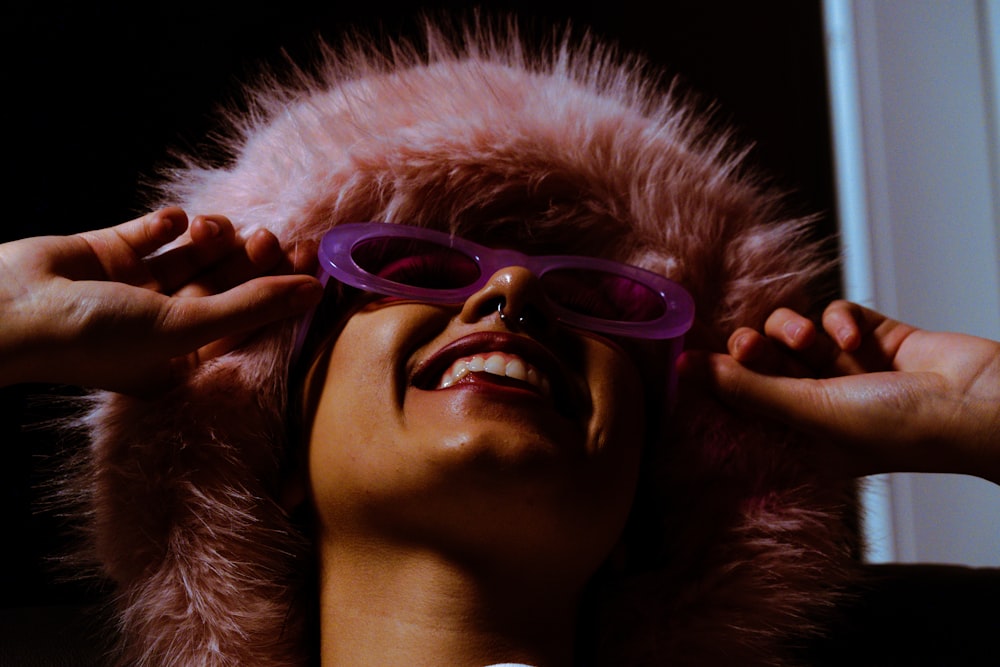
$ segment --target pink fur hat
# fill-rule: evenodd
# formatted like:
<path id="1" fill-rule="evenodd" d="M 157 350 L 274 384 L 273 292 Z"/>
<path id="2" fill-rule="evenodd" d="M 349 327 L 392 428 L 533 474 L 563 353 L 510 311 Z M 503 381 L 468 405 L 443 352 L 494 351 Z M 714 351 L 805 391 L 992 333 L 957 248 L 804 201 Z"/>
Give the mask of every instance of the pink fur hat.
<path id="1" fill-rule="evenodd" d="M 428 28 L 426 49 L 397 46 L 389 55 L 358 47 L 327 55 L 313 73 L 262 80 L 250 94 L 251 112 L 228 116 L 224 167 L 188 161 L 166 178 L 161 201 L 198 213 L 224 213 L 245 233 L 266 226 L 287 245 L 318 238 L 329 226 L 347 221 L 378 220 L 461 229 L 506 228 L 574 251 L 611 253 L 683 283 L 694 295 L 698 317 L 688 345 L 719 350 L 735 325 L 758 325 L 778 305 L 809 310 L 817 297 L 816 284 L 831 268 L 809 236 L 807 221 L 785 217 L 782 198 L 743 166 L 744 152 L 673 93 L 660 91 L 638 64 L 588 40 L 566 40 L 543 54 L 531 53 L 504 30 L 474 30 L 456 41 Z M 289 444 L 285 418 L 288 360 L 294 322 L 263 329 L 244 346 L 201 366 L 183 385 L 152 401 L 101 393 L 84 419 L 92 440 L 87 466 L 75 483 L 86 504 L 92 557 L 115 588 L 122 665 L 304 665 L 312 658 L 308 633 L 310 556 L 308 543 L 279 503 Z M 818 615 L 834 603 L 852 568 L 851 487 L 825 478 L 810 464 L 795 436 L 693 395 L 683 397 L 664 441 L 652 448 L 641 502 L 653 508 L 643 534 L 645 567 L 631 567 L 603 603 L 601 657 L 608 664 L 793 664 L 791 645 L 818 628 Z"/>

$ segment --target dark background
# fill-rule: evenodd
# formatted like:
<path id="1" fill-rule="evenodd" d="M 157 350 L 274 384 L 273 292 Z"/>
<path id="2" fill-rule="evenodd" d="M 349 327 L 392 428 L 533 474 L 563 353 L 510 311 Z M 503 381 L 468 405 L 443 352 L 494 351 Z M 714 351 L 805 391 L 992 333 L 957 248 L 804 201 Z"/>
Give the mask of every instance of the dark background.
<path id="1" fill-rule="evenodd" d="M 44 233 L 66 233 L 111 225 L 143 213 L 141 186 L 165 160 L 168 148 L 196 148 L 213 126 L 215 106 L 237 96 L 241 82 L 250 80 L 260 63 L 277 60 L 283 50 L 299 60 L 308 57 L 317 34 L 335 43 L 354 25 L 380 37 L 415 34 L 419 9 L 458 15 L 469 3 L 328 3 L 321 5 L 290 0 L 251 8 L 244 3 L 178 2 L 4 3 L 0 20 L 0 80 L 4 197 L 0 241 Z M 650 0 L 609 0 L 571 3 L 536 1 L 484 3 L 486 12 L 517 12 L 528 35 L 549 35 L 549 25 L 567 20 L 644 57 L 663 71 L 665 84 L 675 77 L 716 105 L 718 117 L 735 126 L 740 137 L 756 144 L 750 158 L 795 194 L 792 203 L 802 211 L 824 214 L 823 232 L 833 233 L 833 199 L 820 0 L 661 0 L 652 11 Z M 0 501 L 5 537 L 0 564 L 0 606 L 56 604 L 95 594 L 84 585 L 58 582 L 46 560 L 63 546 L 59 518 L 39 506 L 37 487 L 46 479 L 57 444 L 51 432 L 25 427 L 61 413 L 51 398 L 68 392 L 66 388 L 31 385 L 0 389 Z"/>

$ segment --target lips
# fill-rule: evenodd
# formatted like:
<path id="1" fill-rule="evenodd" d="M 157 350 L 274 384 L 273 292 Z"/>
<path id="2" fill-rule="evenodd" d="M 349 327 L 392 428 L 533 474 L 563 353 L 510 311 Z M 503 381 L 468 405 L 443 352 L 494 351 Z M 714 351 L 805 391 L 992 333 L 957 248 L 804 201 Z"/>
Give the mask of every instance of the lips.
<path id="1" fill-rule="evenodd" d="M 443 347 L 419 365 L 413 375 L 412 383 L 415 387 L 428 391 L 446 389 L 466 383 L 483 382 L 529 391 L 552 401 L 558 411 L 564 414 L 573 413 L 573 406 L 579 406 L 581 398 L 560 362 L 549 350 L 532 339 L 501 332 L 480 332 L 466 336 Z"/>
<path id="2" fill-rule="evenodd" d="M 518 356 L 496 351 L 492 351 L 461 358 L 454 362 L 442 375 L 436 389 L 443 389 L 448 388 L 460 382 L 465 378 L 474 373 L 484 373 L 499 378 L 510 378 L 514 380 L 527 383 L 538 389 L 545 396 L 551 396 L 551 384 L 547 377 Z"/>

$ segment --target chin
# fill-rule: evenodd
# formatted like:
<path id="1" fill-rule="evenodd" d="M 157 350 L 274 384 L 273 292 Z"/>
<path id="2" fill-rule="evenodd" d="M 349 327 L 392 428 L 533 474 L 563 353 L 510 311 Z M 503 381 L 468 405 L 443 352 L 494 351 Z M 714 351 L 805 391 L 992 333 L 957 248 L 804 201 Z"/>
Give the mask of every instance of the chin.
<path id="1" fill-rule="evenodd" d="M 426 415 L 423 439 L 440 442 L 439 449 L 447 455 L 453 453 L 463 458 L 476 459 L 495 457 L 498 461 L 513 464 L 522 459 L 526 461 L 570 461 L 582 459 L 588 450 L 588 425 L 584 415 L 573 419 L 564 416 L 536 398 L 506 392 L 502 398 L 497 398 L 497 392 L 463 388 L 421 393 L 407 406 L 408 424 L 418 427 L 419 421 L 411 416 L 415 413 Z"/>

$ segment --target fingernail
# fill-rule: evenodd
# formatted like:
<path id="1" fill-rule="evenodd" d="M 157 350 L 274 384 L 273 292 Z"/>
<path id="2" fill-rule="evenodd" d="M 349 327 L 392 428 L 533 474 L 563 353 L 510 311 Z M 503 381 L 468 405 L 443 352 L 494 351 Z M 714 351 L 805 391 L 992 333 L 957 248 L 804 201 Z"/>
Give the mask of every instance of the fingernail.
<path id="1" fill-rule="evenodd" d="M 254 255 L 252 258 L 255 264 L 269 267 L 278 262 L 282 257 L 282 253 L 280 243 L 276 237 L 266 229 L 259 229 L 252 234 L 248 242 L 248 250 L 251 243 L 254 250 Z"/>
<path id="2" fill-rule="evenodd" d="M 748 344 L 749 336 L 748 334 L 742 334 L 735 336 L 732 342 L 732 352 L 734 355 L 741 354 L 745 351 Z"/>
<path id="3" fill-rule="evenodd" d="M 209 236 L 214 238 L 219 235 L 220 231 L 220 227 L 218 223 L 208 218 L 203 218 L 202 221 L 206 226 L 209 232 Z"/>
<path id="4" fill-rule="evenodd" d="M 854 331 L 847 327 L 844 327 L 837 332 L 837 339 L 841 348 L 845 349 L 853 345 L 855 340 Z"/>
<path id="5" fill-rule="evenodd" d="M 154 227 L 153 232 L 157 238 L 171 235 L 174 233 L 175 225 L 173 218 L 168 215 L 158 215 L 153 222 Z"/>
<path id="6" fill-rule="evenodd" d="M 784 325 L 783 329 L 790 341 L 798 341 L 799 338 L 804 327 L 799 322 L 790 321 Z"/>

